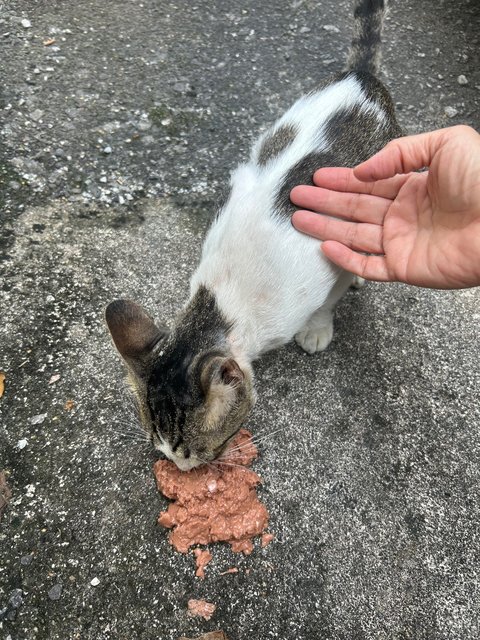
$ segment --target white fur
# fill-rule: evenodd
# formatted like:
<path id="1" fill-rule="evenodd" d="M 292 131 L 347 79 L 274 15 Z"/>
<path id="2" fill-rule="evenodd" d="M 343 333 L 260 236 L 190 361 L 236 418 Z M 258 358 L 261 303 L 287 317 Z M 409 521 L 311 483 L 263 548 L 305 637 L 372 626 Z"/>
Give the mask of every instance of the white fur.
<path id="1" fill-rule="evenodd" d="M 269 349 L 287 342 L 295 335 L 300 345 L 309 353 L 326 348 L 332 337 L 332 310 L 335 303 L 352 281 L 353 277 L 330 263 L 320 251 L 319 241 L 296 232 L 289 220 L 275 213 L 275 198 L 279 185 L 290 169 L 309 152 L 329 149 L 324 130 L 329 120 L 337 111 L 357 106 L 382 120 L 384 115 L 378 105 L 368 100 L 354 76 L 350 76 L 316 93 L 301 97 L 253 147 L 250 161 L 236 169 L 231 177 L 232 191 L 229 200 L 207 235 L 200 264 L 191 279 L 191 295 L 202 284 L 215 293 L 219 307 L 225 317 L 234 323 L 230 339 L 233 354 L 242 367 Z M 263 139 L 284 123 L 297 126 L 298 133 L 292 143 L 274 159 L 259 167 L 256 160 Z"/>
<path id="2" fill-rule="evenodd" d="M 181 471 L 188 471 L 200 465 L 204 462 L 194 455 L 192 455 L 186 459 L 183 454 L 183 450 L 179 449 L 174 453 L 168 441 L 158 438 L 158 441 L 154 442 L 155 449 L 162 452 L 166 457 L 174 462 Z"/>

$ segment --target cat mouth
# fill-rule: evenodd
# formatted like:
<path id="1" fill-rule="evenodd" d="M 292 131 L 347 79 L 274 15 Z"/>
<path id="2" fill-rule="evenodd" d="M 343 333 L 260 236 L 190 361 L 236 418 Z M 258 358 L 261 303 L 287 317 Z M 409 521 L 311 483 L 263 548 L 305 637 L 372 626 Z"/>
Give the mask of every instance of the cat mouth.
<path id="1" fill-rule="evenodd" d="M 187 458 L 176 456 L 172 451 L 168 443 L 162 441 L 157 437 L 152 438 L 153 444 L 155 450 L 163 454 L 167 459 L 171 461 L 182 471 L 187 471 L 205 464 L 205 461 L 198 458 L 194 455 L 191 455 Z"/>

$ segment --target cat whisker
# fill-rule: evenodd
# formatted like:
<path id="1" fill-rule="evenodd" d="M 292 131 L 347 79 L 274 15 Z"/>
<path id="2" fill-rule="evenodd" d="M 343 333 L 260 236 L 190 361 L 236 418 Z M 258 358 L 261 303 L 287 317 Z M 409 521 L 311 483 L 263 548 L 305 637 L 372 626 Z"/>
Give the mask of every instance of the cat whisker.
<path id="1" fill-rule="evenodd" d="M 229 462 L 226 462 L 219 459 L 216 460 L 211 463 L 213 464 L 218 467 L 218 466 L 223 465 L 232 467 L 236 467 L 245 469 L 246 468 L 245 465 L 238 464 Z"/>
<path id="2" fill-rule="evenodd" d="M 144 433 L 139 432 L 135 430 L 130 430 L 123 428 L 117 432 L 122 435 L 135 437 L 139 439 L 139 440 L 143 440 L 148 441 L 148 436 Z"/>
<path id="3" fill-rule="evenodd" d="M 246 452 L 250 448 L 255 448 L 262 443 L 282 429 L 279 429 L 266 435 L 257 437 L 258 438 L 253 438 L 247 442 L 231 448 L 226 450 L 226 453 L 241 452 Z"/>

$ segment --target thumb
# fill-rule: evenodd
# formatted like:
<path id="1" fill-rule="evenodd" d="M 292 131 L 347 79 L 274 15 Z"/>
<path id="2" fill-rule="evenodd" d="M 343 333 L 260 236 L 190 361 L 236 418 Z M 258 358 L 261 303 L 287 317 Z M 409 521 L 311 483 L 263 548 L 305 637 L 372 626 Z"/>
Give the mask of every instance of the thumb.
<path id="1" fill-rule="evenodd" d="M 434 156 L 439 149 L 444 144 L 450 128 L 422 134 L 395 139 L 387 144 L 383 149 L 368 160 L 357 166 L 354 170 L 355 177 L 361 181 L 368 182 L 392 177 L 397 174 L 405 174 L 429 166 Z"/>

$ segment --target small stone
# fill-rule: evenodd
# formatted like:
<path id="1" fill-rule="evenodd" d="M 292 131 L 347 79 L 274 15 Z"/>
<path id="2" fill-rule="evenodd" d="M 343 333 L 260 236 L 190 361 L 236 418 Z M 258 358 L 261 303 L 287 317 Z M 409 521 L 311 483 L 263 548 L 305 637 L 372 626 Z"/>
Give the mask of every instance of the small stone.
<path id="1" fill-rule="evenodd" d="M 23 591 L 20 589 L 14 589 L 11 594 L 9 600 L 9 604 L 11 608 L 16 609 L 20 607 L 22 605 L 23 601 Z"/>
<path id="2" fill-rule="evenodd" d="M 106 176 L 102 176 L 101 178 L 100 176 L 100 181 L 101 183 L 105 183 L 107 182 L 107 178 Z"/>
<path id="3" fill-rule="evenodd" d="M 458 113 L 458 110 L 453 107 L 449 106 L 445 107 L 444 111 L 447 117 L 451 118 L 455 117 Z"/>
<path id="4" fill-rule="evenodd" d="M 96 577 L 91 580 L 90 584 L 95 587 L 99 585 L 100 584 L 100 580 Z"/>
<path id="5" fill-rule="evenodd" d="M 23 566 L 27 566 L 31 564 L 32 562 L 34 557 L 33 554 L 30 554 L 23 556 L 20 561 L 21 565 Z"/>
<path id="6" fill-rule="evenodd" d="M 39 109 L 35 109 L 29 116 L 31 120 L 35 121 L 36 122 L 40 121 L 44 113 L 45 112 Z"/>
<path id="7" fill-rule="evenodd" d="M 107 155 L 112 153 L 112 148 L 110 146 L 106 146 L 103 150 L 104 153 L 107 154 Z"/>
<path id="8" fill-rule="evenodd" d="M 52 375 L 48 383 L 50 385 L 58 381 L 60 378 L 61 377 L 60 374 L 56 374 Z"/>
<path id="9" fill-rule="evenodd" d="M 466 85 L 468 84 L 468 80 L 465 75 L 461 74 L 463 75 L 459 75 L 457 79 L 458 84 L 462 85 Z"/>
<path id="10" fill-rule="evenodd" d="M 22 450 L 23 449 L 27 446 L 28 442 L 28 440 L 26 439 L 22 439 L 17 442 L 16 447 L 18 450 Z"/>
<path id="11" fill-rule="evenodd" d="M 36 487 L 35 489 L 35 485 L 31 484 L 30 484 L 26 486 L 26 496 L 29 497 L 33 497 L 35 493 Z"/>
<path id="12" fill-rule="evenodd" d="M 191 91 L 191 87 L 189 83 L 185 81 L 176 81 L 173 86 L 173 90 L 179 93 L 187 93 Z"/>
<path id="13" fill-rule="evenodd" d="M 140 120 L 137 124 L 137 128 L 141 131 L 145 131 L 149 130 L 152 126 L 151 122 L 150 122 L 146 120 Z"/>
<path id="14" fill-rule="evenodd" d="M 325 30 L 328 32 L 334 33 L 338 33 L 340 32 L 339 28 L 334 25 L 324 25 L 323 28 Z"/>
<path id="15" fill-rule="evenodd" d="M 43 414 L 35 415 L 29 420 L 32 425 L 36 425 L 41 424 L 43 423 L 47 416 L 47 412 Z"/>
<path id="16" fill-rule="evenodd" d="M 302 34 L 306 34 L 311 32 L 311 28 L 306 26 L 304 26 L 300 28 L 299 33 Z"/>
<path id="17" fill-rule="evenodd" d="M 61 583 L 56 583 L 48 592 L 48 597 L 52 600 L 59 600 L 62 592 L 63 586 Z"/>
<path id="18" fill-rule="evenodd" d="M 32 26 L 31 21 L 25 18 L 21 20 L 21 25 L 25 28 L 31 28 Z"/>

